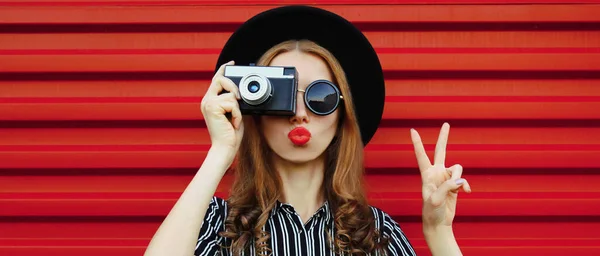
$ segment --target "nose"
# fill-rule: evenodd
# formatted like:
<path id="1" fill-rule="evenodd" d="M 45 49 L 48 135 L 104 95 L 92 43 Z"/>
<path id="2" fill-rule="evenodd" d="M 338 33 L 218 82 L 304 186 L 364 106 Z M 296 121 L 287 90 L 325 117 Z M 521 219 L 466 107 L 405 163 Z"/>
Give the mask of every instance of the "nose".
<path id="1" fill-rule="evenodd" d="M 309 118 L 304 102 L 304 94 L 301 90 L 297 93 L 296 108 L 296 113 L 294 116 L 290 117 L 290 123 L 294 124 L 298 124 L 307 123 L 310 121 Z"/>

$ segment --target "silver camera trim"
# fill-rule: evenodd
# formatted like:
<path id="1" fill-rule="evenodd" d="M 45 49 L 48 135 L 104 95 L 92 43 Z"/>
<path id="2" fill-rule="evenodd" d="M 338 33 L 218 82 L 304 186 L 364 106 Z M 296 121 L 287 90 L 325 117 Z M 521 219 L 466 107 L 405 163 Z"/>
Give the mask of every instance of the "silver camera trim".
<path id="1" fill-rule="evenodd" d="M 239 86 L 240 95 L 243 101 L 250 105 L 259 105 L 263 103 L 269 99 L 272 95 L 272 86 L 269 79 L 264 76 L 260 74 L 254 73 L 249 73 L 242 77 L 240 81 Z M 252 82 L 258 82 L 259 86 L 259 90 L 253 93 L 248 90 L 248 85 Z"/>
<path id="2" fill-rule="evenodd" d="M 263 66 L 225 66 L 225 70 L 224 75 L 231 77 L 242 77 L 247 75 L 251 73 L 255 74 L 259 74 L 266 77 L 273 78 L 293 78 L 295 75 L 284 75 L 285 67 Z"/>

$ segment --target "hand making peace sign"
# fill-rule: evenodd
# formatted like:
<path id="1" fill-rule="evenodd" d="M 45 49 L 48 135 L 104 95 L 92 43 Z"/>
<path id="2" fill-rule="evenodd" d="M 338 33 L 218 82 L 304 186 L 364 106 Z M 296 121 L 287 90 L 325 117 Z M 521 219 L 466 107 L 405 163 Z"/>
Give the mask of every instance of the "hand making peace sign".
<path id="1" fill-rule="evenodd" d="M 461 165 L 457 164 L 449 168 L 445 167 L 446 149 L 450 127 L 448 123 L 444 123 L 441 129 L 436 146 L 433 165 L 429 160 L 420 137 L 416 130 L 411 129 L 411 135 L 422 180 L 423 212 L 423 225 L 428 227 L 451 226 L 455 215 L 458 191 L 462 187 L 465 192 L 470 193 L 471 189 L 467 181 L 461 178 L 463 170 Z"/>

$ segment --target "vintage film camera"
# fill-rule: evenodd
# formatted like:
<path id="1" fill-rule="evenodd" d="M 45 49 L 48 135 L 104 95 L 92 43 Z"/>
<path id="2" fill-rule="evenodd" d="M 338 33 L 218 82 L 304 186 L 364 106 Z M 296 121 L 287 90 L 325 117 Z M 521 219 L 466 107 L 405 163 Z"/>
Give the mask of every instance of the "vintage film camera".
<path id="1" fill-rule="evenodd" d="M 242 114 L 263 115 L 277 115 L 290 116 L 295 114 L 297 85 L 298 74 L 295 67 L 259 66 L 237 66 L 234 65 L 225 67 L 224 76 L 232 80 L 238 86 L 241 98 L 238 102 Z"/>

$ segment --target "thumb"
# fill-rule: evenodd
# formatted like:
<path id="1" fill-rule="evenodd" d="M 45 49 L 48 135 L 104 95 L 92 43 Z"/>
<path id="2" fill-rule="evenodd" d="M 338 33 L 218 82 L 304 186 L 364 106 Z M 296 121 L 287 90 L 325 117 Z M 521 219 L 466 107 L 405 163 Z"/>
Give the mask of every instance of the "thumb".
<path id="1" fill-rule="evenodd" d="M 438 207 L 443 204 L 446 199 L 447 195 L 452 192 L 453 193 L 457 193 L 459 188 L 465 183 L 465 179 L 461 178 L 455 180 L 453 179 L 448 180 L 438 187 L 438 189 L 432 194 L 431 198 L 431 202 L 434 207 Z"/>

